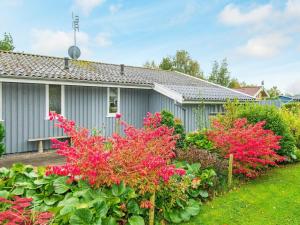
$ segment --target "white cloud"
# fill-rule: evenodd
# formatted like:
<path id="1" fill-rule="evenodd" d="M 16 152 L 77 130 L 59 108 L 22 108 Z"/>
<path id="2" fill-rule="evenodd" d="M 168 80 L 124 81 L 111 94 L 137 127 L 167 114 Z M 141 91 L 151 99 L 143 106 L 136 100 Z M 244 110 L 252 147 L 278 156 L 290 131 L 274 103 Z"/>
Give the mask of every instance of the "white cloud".
<path id="1" fill-rule="evenodd" d="M 56 30 L 44 29 L 42 30 L 38 29 L 34 29 L 32 33 L 32 45 L 31 47 L 33 52 L 40 54 L 51 55 L 63 56 L 67 56 L 67 52 L 69 47 L 74 44 L 73 36 L 73 32 L 67 32 Z M 81 55 L 85 58 L 89 57 L 91 53 L 89 49 L 89 35 L 83 32 L 79 32 L 77 35 L 77 44 L 81 50 Z"/>
<path id="2" fill-rule="evenodd" d="M 120 4 L 113 4 L 109 6 L 109 10 L 111 14 L 114 14 L 118 12 L 122 7 L 122 5 Z"/>
<path id="3" fill-rule="evenodd" d="M 105 0 L 75 0 L 75 6 L 79 9 L 86 15 L 87 15 L 95 8 L 99 6 L 105 2 Z"/>
<path id="4" fill-rule="evenodd" d="M 100 47 L 107 47 L 112 45 L 111 36 L 111 34 L 109 33 L 101 32 L 103 33 L 98 33 L 98 34 L 95 39 L 96 44 Z"/>
<path id="5" fill-rule="evenodd" d="M 300 15 L 300 1 L 298 0 L 288 0 L 286 4 L 285 13 L 286 16 L 289 17 L 299 17 Z"/>
<path id="6" fill-rule="evenodd" d="M 262 58 L 266 58 L 274 56 L 278 54 L 282 48 L 289 44 L 290 40 L 290 38 L 286 36 L 282 35 L 284 34 L 272 33 L 274 34 L 269 34 L 265 35 L 257 36 L 253 38 L 249 39 L 245 45 L 238 48 L 238 52 L 242 54 L 243 55 Z"/>
<path id="7" fill-rule="evenodd" d="M 246 12 L 242 12 L 240 8 L 237 6 L 233 4 L 228 4 L 230 5 L 226 5 L 222 12 L 219 15 L 219 20 L 223 23 L 229 25 L 236 25 L 251 24 L 255 24 L 259 23 L 263 21 L 271 16 L 273 12 L 272 5 L 269 4 L 265 5 L 258 6 L 255 8 Z"/>

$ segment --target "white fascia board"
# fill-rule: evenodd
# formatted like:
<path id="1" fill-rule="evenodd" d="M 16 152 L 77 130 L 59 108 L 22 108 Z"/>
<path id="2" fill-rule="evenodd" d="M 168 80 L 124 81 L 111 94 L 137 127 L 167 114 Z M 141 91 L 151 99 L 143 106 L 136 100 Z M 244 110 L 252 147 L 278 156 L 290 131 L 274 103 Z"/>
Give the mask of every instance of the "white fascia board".
<path id="1" fill-rule="evenodd" d="M 162 85 L 155 83 L 154 86 L 154 90 L 161 94 L 162 94 L 178 102 L 179 103 L 183 103 L 183 99 L 184 100 L 182 95 L 177 92 L 170 89 Z"/>
<path id="2" fill-rule="evenodd" d="M 47 84 L 62 85 L 79 86 L 83 86 L 102 87 L 112 87 L 125 88 L 144 89 L 152 89 L 151 85 L 136 85 L 128 84 L 130 85 L 122 84 L 119 85 L 117 84 L 101 83 L 85 81 L 74 81 L 50 80 L 35 79 L 23 78 L 14 78 L 0 77 L 0 82 L 4 82 L 21 83 L 43 84 Z"/>

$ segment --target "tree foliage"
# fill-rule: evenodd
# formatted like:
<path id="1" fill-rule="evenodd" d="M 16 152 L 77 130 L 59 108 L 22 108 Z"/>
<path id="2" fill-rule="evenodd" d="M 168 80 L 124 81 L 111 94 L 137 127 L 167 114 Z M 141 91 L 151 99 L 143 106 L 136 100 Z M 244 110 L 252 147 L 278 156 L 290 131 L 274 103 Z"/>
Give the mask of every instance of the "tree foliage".
<path id="1" fill-rule="evenodd" d="M 279 96 L 280 94 L 281 96 L 281 92 L 277 86 L 273 86 L 272 88 L 268 90 L 268 92 L 270 96 L 270 98 L 275 98 Z"/>
<path id="2" fill-rule="evenodd" d="M 220 65 L 218 61 L 214 61 L 212 68 L 212 70 L 208 78 L 208 80 L 214 83 L 227 87 L 229 86 L 231 80 L 230 77 L 230 73 L 228 69 L 228 65 L 227 60 L 226 58 L 222 60 L 221 64 Z"/>
<path id="3" fill-rule="evenodd" d="M 15 47 L 14 46 L 12 37 L 10 33 L 4 33 L 4 37 L 1 41 L 0 39 L 0 50 L 6 51 L 10 51 L 14 50 Z"/>
<path id="4" fill-rule="evenodd" d="M 150 61 L 146 61 L 146 62 L 143 66 L 143 67 L 151 69 L 157 69 L 158 67 L 155 62 L 154 60 Z"/>

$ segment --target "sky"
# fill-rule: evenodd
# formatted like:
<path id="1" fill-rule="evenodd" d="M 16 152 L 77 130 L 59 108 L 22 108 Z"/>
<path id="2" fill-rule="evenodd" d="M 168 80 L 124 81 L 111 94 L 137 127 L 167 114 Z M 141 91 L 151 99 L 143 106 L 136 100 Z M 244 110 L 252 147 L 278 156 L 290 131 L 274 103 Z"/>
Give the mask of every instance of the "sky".
<path id="1" fill-rule="evenodd" d="M 11 33 L 15 46 L 15 51 L 63 57 L 67 56 L 67 48 L 73 44 L 72 19 L 72 11 L 80 17 L 80 30 L 77 35 L 78 45 L 82 53 L 80 59 L 93 60 L 102 62 L 141 66 L 148 60 L 153 60 L 159 63 L 162 57 L 175 55 L 176 50 L 184 49 L 188 51 L 193 59 L 197 59 L 206 76 L 210 73 L 213 61 L 227 58 L 231 76 L 251 84 L 259 85 L 263 80 L 267 89 L 276 85 L 285 93 L 300 94 L 300 0 L 242 1 L 212 0 L 208 1 L 198 0 L 72 0 L 0 0 L 0 36 L 5 32 Z"/>

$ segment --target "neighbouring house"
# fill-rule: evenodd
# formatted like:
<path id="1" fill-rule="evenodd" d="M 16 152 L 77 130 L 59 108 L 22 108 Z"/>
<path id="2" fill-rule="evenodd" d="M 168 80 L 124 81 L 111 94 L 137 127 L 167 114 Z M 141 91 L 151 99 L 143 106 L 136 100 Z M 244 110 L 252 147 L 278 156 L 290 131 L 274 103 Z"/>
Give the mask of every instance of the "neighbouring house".
<path id="1" fill-rule="evenodd" d="M 293 96 L 293 101 L 298 102 L 300 102 L 300 95 L 297 95 Z"/>
<path id="2" fill-rule="evenodd" d="M 265 86 L 254 86 L 252 87 L 244 87 L 233 89 L 235 90 L 244 93 L 253 97 L 257 100 L 261 100 L 270 97 L 268 92 L 267 91 L 264 87 Z"/>
<path id="3" fill-rule="evenodd" d="M 197 108 L 201 103 L 203 116 L 207 123 L 209 116 L 223 111 L 223 103 L 228 99 L 238 99 L 242 101 L 253 100 L 252 96 L 214 84 L 207 81 L 174 71 L 167 71 L 137 67 L 78 60 L 21 53 L 0 51 L 0 118 L 6 129 L 5 145 L 7 154 L 40 150 L 50 148 L 49 137 L 65 138 L 61 130 L 55 127 L 53 122 L 48 119 L 49 111 L 55 111 L 70 119 L 74 120 L 79 126 L 100 130 L 106 137 L 114 133 L 115 113 L 121 113 L 124 120 L 137 127 L 141 127 L 144 118 L 147 112 L 157 112 L 165 109 L 170 111 L 183 122 L 187 131 L 197 130 Z"/>

